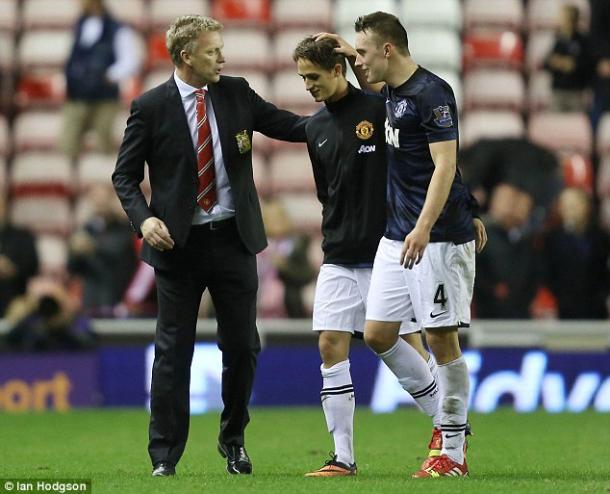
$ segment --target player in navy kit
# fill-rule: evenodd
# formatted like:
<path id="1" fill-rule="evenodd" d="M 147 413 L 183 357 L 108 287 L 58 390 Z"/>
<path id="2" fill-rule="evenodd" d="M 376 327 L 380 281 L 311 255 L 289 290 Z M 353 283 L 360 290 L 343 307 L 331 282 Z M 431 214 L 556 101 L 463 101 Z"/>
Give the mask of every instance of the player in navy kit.
<path id="1" fill-rule="evenodd" d="M 474 281 L 476 247 L 475 238 L 471 217 L 471 197 L 463 183 L 456 165 L 458 134 L 457 110 L 454 95 L 449 85 L 437 76 L 416 64 L 410 56 L 406 31 L 395 16 L 380 11 L 360 18 L 356 21 L 356 66 L 368 87 L 383 92 L 386 105 L 385 135 L 388 155 L 387 226 L 376 254 L 367 304 L 365 340 L 401 381 L 409 378 L 405 345 L 397 334 L 401 321 L 413 316 L 425 329 L 427 342 L 439 365 L 439 382 L 442 393 L 442 454 L 425 462 L 414 477 L 462 476 L 469 474 L 465 456 L 465 440 L 469 386 L 468 370 L 459 346 L 457 329 L 470 324 L 470 306 Z M 341 39 L 339 52 L 349 56 L 355 50 Z"/>
<path id="2" fill-rule="evenodd" d="M 306 38 L 296 48 L 293 57 L 306 88 L 317 101 L 323 101 L 326 105 L 310 119 L 306 128 L 308 149 L 315 177 L 318 196 L 323 205 L 322 223 L 324 260 L 317 283 L 312 328 L 319 332 L 319 346 L 322 359 L 321 373 L 323 378 L 322 403 L 328 426 L 335 443 L 334 456 L 320 469 L 306 475 L 317 477 L 353 475 L 356 471 L 353 448 L 354 393 L 349 368 L 349 350 L 351 333 L 363 331 L 367 296 L 375 252 L 386 225 L 385 207 L 387 164 L 384 123 L 386 117 L 385 98 L 378 94 L 365 93 L 351 86 L 345 78 L 346 64 L 343 56 L 334 52 L 338 41 Z M 403 365 L 409 366 L 409 376 L 401 380 L 402 386 L 413 396 L 420 407 L 432 417 L 436 428 L 430 446 L 430 455 L 440 455 L 440 418 L 434 358 L 424 350 L 413 316 L 408 316 L 400 326 L 400 334 L 417 352 L 407 344 L 404 353 L 409 354 Z M 481 241 L 485 242 L 485 228 L 476 218 L 474 224 Z M 355 63 L 355 51 L 349 63 Z"/>
<path id="3" fill-rule="evenodd" d="M 386 99 L 386 141 L 388 149 L 388 213 L 387 226 L 376 255 L 368 301 L 365 341 L 402 380 L 404 371 L 399 363 L 404 352 L 404 344 L 396 335 L 400 322 L 411 314 L 426 330 L 427 342 L 439 365 L 439 375 L 442 392 L 442 454 L 416 473 L 413 477 L 461 476 L 469 474 L 464 450 L 469 390 L 468 370 L 459 346 L 458 327 L 468 326 L 475 271 L 475 238 L 469 205 L 470 197 L 456 165 L 458 134 L 457 110 L 454 95 L 449 85 L 437 76 L 416 64 L 410 56 L 407 33 L 395 16 L 380 11 L 360 18 L 356 22 L 356 63 L 364 72 L 369 84 L 385 82 L 382 92 Z"/>

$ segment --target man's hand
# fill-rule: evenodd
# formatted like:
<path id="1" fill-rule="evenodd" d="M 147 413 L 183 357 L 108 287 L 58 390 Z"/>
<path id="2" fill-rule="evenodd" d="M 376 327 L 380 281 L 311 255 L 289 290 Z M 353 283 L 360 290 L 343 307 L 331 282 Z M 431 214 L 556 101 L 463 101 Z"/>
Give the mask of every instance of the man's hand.
<path id="1" fill-rule="evenodd" d="M 424 251 L 430 240 L 430 231 L 426 229 L 416 226 L 406 237 L 402 248 L 400 261 L 401 265 L 408 269 L 412 269 L 414 265 L 419 263 L 423 257 Z"/>
<path id="2" fill-rule="evenodd" d="M 140 228 L 145 241 L 154 248 L 160 251 L 170 250 L 174 247 L 174 242 L 164 222 L 155 217 L 149 217 L 142 223 Z"/>
<path id="3" fill-rule="evenodd" d="M 476 252 L 479 253 L 483 250 L 487 242 L 487 234 L 486 229 L 483 222 L 478 218 L 473 218 L 473 224 L 475 235 L 475 242 Z"/>
<path id="4" fill-rule="evenodd" d="M 323 39 L 331 39 L 336 41 L 338 45 L 334 50 L 337 53 L 344 55 L 346 58 L 355 60 L 357 53 L 354 47 L 350 45 L 347 41 L 337 34 L 331 33 L 322 32 L 315 35 L 316 41 Z"/>

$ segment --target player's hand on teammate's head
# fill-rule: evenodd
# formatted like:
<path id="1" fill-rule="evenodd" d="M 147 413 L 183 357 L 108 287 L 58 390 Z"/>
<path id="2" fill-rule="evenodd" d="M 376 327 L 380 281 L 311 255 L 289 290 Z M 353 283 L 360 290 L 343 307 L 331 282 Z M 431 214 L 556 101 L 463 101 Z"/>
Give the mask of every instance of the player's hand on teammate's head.
<path id="1" fill-rule="evenodd" d="M 343 55 L 348 58 L 355 58 L 357 54 L 355 48 L 351 45 L 343 38 L 337 34 L 324 32 L 320 32 L 314 35 L 317 41 L 324 39 L 331 39 L 335 41 L 339 45 L 333 50 L 336 52 Z"/>
<path id="2" fill-rule="evenodd" d="M 485 226 L 481 219 L 477 218 L 473 218 L 473 224 L 475 235 L 475 242 L 476 252 L 479 253 L 483 250 L 487 242 L 487 234 Z"/>

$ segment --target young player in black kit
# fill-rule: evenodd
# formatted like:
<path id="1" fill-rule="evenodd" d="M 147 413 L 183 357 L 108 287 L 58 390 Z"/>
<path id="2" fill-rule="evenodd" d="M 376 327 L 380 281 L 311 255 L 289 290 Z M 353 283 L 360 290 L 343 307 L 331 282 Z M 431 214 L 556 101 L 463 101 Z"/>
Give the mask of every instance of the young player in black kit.
<path id="1" fill-rule="evenodd" d="M 324 207 L 322 224 L 324 260 L 317 283 L 312 328 L 319 333 L 319 347 L 322 360 L 321 372 L 323 380 L 321 399 L 328 427 L 333 436 L 335 447 L 334 455 L 320 469 L 305 475 L 313 477 L 344 476 L 356 474 L 356 467 L 353 448 L 353 419 L 355 404 L 348 357 L 351 335 L 363 331 L 366 309 L 366 302 L 375 252 L 386 225 L 386 147 L 383 126 L 386 117 L 384 99 L 377 94 L 367 94 L 347 83 L 345 58 L 334 51 L 338 43 L 329 39 L 317 41 L 313 37 L 304 39 L 295 49 L 293 57 L 306 88 L 316 100 L 325 102 L 325 106 L 309 120 L 306 128 L 308 149 L 313 168 L 318 197 Z M 402 323 L 400 333 L 411 353 L 409 378 L 402 381 L 402 385 L 433 420 L 435 429 L 430 446 L 430 455 L 440 455 L 440 421 L 439 396 L 435 376 L 436 363 L 423 347 L 416 321 L 410 319 Z M 483 238 L 486 232 L 478 219 L 476 229 Z"/>

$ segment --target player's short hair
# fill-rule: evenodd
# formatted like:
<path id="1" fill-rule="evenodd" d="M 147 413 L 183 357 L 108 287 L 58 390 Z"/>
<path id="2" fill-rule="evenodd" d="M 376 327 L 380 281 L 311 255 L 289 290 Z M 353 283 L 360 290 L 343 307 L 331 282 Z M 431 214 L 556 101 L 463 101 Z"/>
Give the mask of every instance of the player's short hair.
<path id="1" fill-rule="evenodd" d="M 293 53 L 293 59 L 296 63 L 300 59 L 305 59 L 326 70 L 332 70 L 337 64 L 341 65 L 343 75 L 346 75 L 347 67 L 345 57 L 341 54 L 334 51 L 335 48 L 339 46 L 335 40 L 327 38 L 316 41 L 315 37 L 309 36 L 302 40 L 296 47 Z"/>
<path id="2" fill-rule="evenodd" d="M 378 11 L 370 14 L 358 17 L 355 23 L 355 32 L 364 32 L 368 31 L 374 33 L 381 43 L 390 42 L 402 53 L 406 55 L 410 55 L 408 44 L 408 36 L 406 30 L 396 16 L 385 12 Z"/>
<path id="3" fill-rule="evenodd" d="M 182 60 L 180 54 L 183 50 L 189 53 L 193 53 L 199 37 L 202 32 L 213 31 L 219 31 L 223 29 L 223 25 L 213 18 L 199 15 L 185 15 L 177 18 L 170 26 L 166 33 L 166 46 L 174 65 L 178 66 L 182 65 Z"/>

